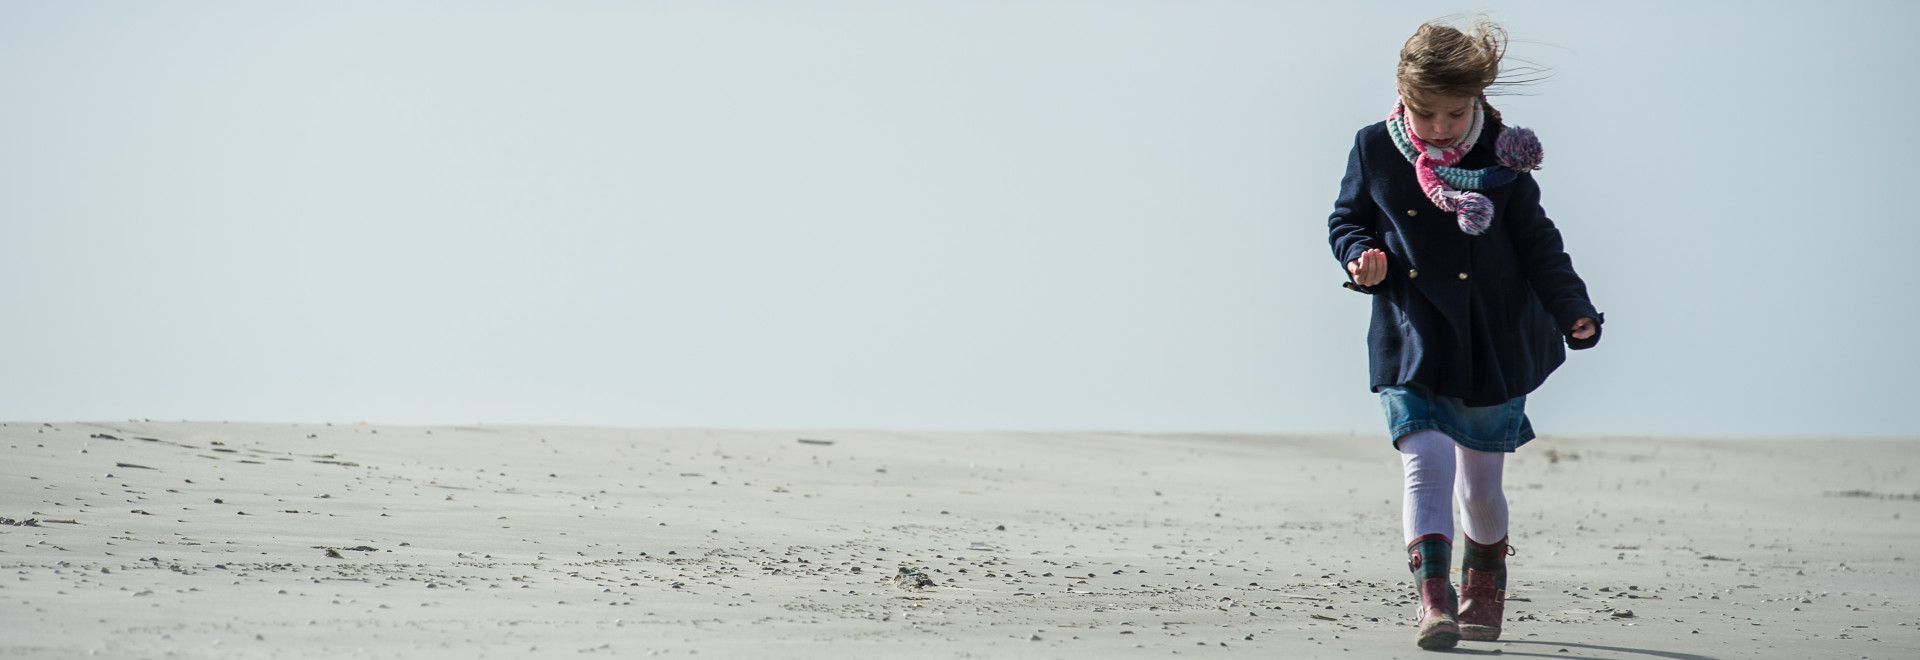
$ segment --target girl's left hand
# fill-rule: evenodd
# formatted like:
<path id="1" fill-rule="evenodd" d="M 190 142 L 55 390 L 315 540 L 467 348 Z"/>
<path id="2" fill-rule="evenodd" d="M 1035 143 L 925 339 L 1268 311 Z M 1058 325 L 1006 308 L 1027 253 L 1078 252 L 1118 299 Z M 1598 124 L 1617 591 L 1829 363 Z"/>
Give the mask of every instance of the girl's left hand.
<path id="1" fill-rule="evenodd" d="M 1594 319 L 1587 317 L 1582 317 L 1575 322 L 1572 327 L 1570 333 L 1573 338 L 1579 340 L 1585 340 L 1593 337 L 1596 332 L 1596 325 Z"/>

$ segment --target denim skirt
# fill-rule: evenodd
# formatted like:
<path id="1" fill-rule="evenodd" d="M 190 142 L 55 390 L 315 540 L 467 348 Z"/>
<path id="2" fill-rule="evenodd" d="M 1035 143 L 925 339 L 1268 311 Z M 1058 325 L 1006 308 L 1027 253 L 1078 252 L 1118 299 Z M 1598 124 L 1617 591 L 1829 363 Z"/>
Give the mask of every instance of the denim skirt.
<path id="1" fill-rule="evenodd" d="M 1525 396 L 1515 397 L 1497 405 L 1478 407 L 1465 405 L 1461 399 L 1437 394 L 1419 383 L 1398 386 L 1382 386 L 1379 391 L 1381 403 L 1387 418 L 1391 440 L 1396 447 L 1400 438 L 1413 432 L 1432 429 L 1442 431 L 1466 448 L 1486 452 L 1512 452 L 1536 436 L 1525 412 Z"/>

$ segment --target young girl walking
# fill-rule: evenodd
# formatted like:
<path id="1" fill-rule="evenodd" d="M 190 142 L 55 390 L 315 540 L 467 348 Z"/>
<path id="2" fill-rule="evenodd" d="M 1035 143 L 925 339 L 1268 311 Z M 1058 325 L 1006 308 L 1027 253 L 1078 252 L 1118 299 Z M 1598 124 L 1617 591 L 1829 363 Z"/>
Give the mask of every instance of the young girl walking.
<path id="1" fill-rule="evenodd" d="M 1427 649 L 1451 648 L 1460 640 L 1494 640 L 1501 634 L 1508 553 L 1508 507 L 1502 488 L 1503 457 L 1535 437 L 1524 410 L 1526 398 L 1565 360 L 1565 349 L 1588 349 L 1598 342 L 1604 317 L 1593 306 L 1556 229 L 1540 206 L 1540 191 L 1531 172 L 1540 166 L 1542 151 L 1532 131 L 1506 125 L 1484 95 L 1499 79 L 1506 34 L 1496 25 L 1481 19 L 1465 31 L 1437 23 L 1423 24 L 1401 49 L 1395 80 L 1399 98 L 1387 119 L 1359 130 L 1328 226 L 1332 251 L 1347 272 L 1349 288 L 1373 295 L 1369 334 L 1370 388 L 1381 397 L 1393 445 L 1402 455 L 1405 479 L 1403 531 L 1419 602 L 1416 644 Z M 1460 589 L 1456 595 L 1449 577 L 1454 536 L 1452 499 L 1458 495 L 1464 538 Z"/>

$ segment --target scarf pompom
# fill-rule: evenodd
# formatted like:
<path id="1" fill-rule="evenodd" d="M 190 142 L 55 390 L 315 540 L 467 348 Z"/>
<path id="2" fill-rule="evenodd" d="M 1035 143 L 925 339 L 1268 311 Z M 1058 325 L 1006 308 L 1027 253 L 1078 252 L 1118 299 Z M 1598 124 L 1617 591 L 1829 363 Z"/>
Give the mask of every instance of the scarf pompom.
<path id="1" fill-rule="evenodd" d="M 1543 159 L 1543 149 L 1535 133 L 1529 129 L 1517 127 L 1506 127 L 1497 138 L 1495 148 L 1497 161 L 1503 166 L 1518 172 L 1526 172 L 1539 169 Z"/>
<path id="2" fill-rule="evenodd" d="M 1461 230 L 1469 235 L 1477 236 L 1482 234 L 1490 227 L 1494 214 L 1494 206 L 1490 199 L 1480 193 L 1468 191 L 1460 194 L 1455 203 L 1457 210 L 1457 223 Z"/>

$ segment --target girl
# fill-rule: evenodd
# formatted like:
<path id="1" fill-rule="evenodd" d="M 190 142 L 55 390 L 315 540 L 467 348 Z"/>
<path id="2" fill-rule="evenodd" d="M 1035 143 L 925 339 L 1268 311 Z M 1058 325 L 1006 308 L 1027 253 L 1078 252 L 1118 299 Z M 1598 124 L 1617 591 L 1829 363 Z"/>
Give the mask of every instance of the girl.
<path id="1" fill-rule="evenodd" d="M 1504 456 L 1535 437 L 1524 411 L 1525 398 L 1565 359 L 1565 348 L 1584 349 L 1597 344 L 1604 318 L 1593 306 L 1556 229 L 1540 207 L 1540 191 L 1531 173 L 1540 164 L 1541 148 L 1530 130 L 1506 126 L 1483 94 L 1499 77 L 1506 36 L 1500 27 L 1480 19 L 1467 32 L 1436 23 L 1422 25 L 1401 49 L 1396 79 L 1399 99 L 1387 120 L 1359 130 L 1329 223 L 1331 249 L 1351 279 L 1345 286 L 1373 296 L 1369 334 L 1370 388 L 1381 397 L 1394 447 L 1402 454 L 1405 479 L 1403 530 L 1419 601 L 1416 643 L 1423 649 L 1451 648 L 1460 639 L 1497 640 L 1501 628 L 1508 549 L 1508 510 L 1501 483 Z M 1453 533 L 1451 502 L 1457 486 L 1465 538 L 1459 595 L 1448 580 Z"/>

